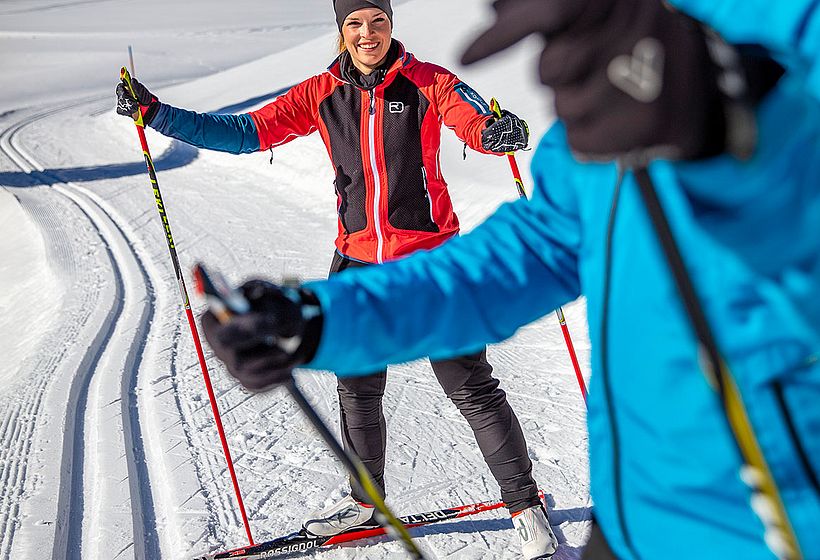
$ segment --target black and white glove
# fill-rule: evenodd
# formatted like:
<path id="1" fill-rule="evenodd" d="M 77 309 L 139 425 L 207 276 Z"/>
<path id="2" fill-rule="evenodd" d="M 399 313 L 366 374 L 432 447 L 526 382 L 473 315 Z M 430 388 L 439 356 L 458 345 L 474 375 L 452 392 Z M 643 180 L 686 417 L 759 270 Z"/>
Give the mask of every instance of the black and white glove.
<path id="1" fill-rule="evenodd" d="M 671 159 L 699 159 L 728 151 L 740 157 L 749 157 L 756 143 L 756 129 L 751 108 L 755 93 L 769 91 L 783 71 L 767 57 L 745 57 L 692 18 L 674 10 L 661 0 L 498 0 L 493 4 L 498 18 L 493 27 L 476 40 L 463 55 L 462 62 L 468 65 L 510 46 L 532 33 L 547 39 L 540 58 L 540 80 L 554 91 L 556 114 L 565 124 L 571 149 L 583 158 L 600 160 L 659 157 Z M 762 81 L 751 84 L 750 78 Z"/>
<path id="2" fill-rule="evenodd" d="M 513 152 L 527 147 L 529 139 L 529 129 L 527 123 L 514 114 L 506 110 L 502 110 L 500 118 L 494 117 L 487 121 L 486 127 L 482 132 L 482 146 L 485 150 L 497 153 L 504 153 Z"/>
<path id="3" fill-rule="evenodd" d="M 118 114 L 136 119 L 135 118 L 137 110 L 141 110 L 143 117 L 143 121 L 146 126 L 150 124 L 159 108 L 160 103 L 157 97 L 153 94 L 135 78 L 131 77 L 131 82 L 137 97 L 133 96 L 125 82 L 121 81 L 116 87 L 117 103 L 116 110 Z"/>
<path id="4" fill-rule="evenodd" d="M 293 368 L 309 361 L 316 352 L 321 334 L 322 316 L 318 301 L 313 294 L 304 289 L 281 287 L 266 281 L 252 280 L 242 285 L 240 290 L 250 305 L 250 312 L 232 316 L 228 322 L 221 323 L 211 311 L 205 312 L 201 318 L 204 336 L 218 358 L 224 362 L 229 372 L 247 389 L 254 392 L 261 392 L 290 381 Z"/>

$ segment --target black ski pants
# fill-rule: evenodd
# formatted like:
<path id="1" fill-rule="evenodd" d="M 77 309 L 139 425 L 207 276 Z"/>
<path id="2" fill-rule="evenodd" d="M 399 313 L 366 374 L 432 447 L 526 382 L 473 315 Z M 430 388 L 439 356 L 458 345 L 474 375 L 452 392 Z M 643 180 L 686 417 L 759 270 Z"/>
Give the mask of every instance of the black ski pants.
<path id="1" fill-rule="evenodd" d="M 538 489 L 531 473 L 532 467 L 522 429 L 498 382 L 492 375 L 492 367 L 486 360 L 486 349 L 477 353 L 446 360 L 431 361 L 433 372 L 448 398 L 455 404 L 472 429 L 481 452 L 500 488 L 502 498 L 512 513 L 539 504 Z M 383 493 L 386 443 L 386 423 L 382 408 L 387 372 L 383 370 L 369 375 L 338 378 L 342 438 L 345 449 L 355 452 L 361 459 Z M 367 264 L 347 259 L 336 252 L 331 267 L 331 274 Z M 354 484 L 353 498 L 368 503 L 368 497 L 356 493 Z"/>

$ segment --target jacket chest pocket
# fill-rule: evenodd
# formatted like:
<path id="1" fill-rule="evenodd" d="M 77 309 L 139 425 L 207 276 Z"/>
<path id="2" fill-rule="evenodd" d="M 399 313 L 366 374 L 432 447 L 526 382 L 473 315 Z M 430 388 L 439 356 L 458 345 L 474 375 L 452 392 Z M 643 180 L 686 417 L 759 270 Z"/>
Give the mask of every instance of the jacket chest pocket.
<path id="1" fill-rule="evenodd" d="M 388 184 L 388 221 L 392 227 L 398 229 L 429 232 L 436 232 L 440 231 L 433 218 L 432 202 L 427 183 L 426 171 L 421 163 L 417 161 L 416 165 L 406 165 L 402 167 L 402 171 L 396 174 Z"/>
<path id="2" fill-rule="evenodd" d="M 388 224 L 397 229 L 430 232 L 440 232 L 433 218 L 433 207 L 425 169 L 423 164 L 425 151 L 422 127 L 431 105 L 413 83 L 400 75 L 384 90 L 383 121 L 382 132 L 387 175 L 387 204 Z M 426 147 L 428 152 L 434 152 L 435 148 L 431 145 Z"/>
<path id="3" fill-rule="evenodd" d="M 366 190 L 363 179 L 355 180 L 345 172 L 341 165 L 336 165 L 336 177 L 334 181 L 334 188 L 339 199 L 338 215 L 345 233 L 349 234 L 364 230 L 367 226 L 366 207 Z"/>

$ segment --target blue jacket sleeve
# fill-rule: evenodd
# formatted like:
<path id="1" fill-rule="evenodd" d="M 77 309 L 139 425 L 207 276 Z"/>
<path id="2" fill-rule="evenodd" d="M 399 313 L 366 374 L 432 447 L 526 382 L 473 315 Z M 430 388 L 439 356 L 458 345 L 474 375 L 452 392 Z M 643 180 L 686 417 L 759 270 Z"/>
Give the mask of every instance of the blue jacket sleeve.
<path id="1" fill-rule="evenodd" d="M 379 266 L 349 270 L 322 282 L 307 283 L 306 287 L 317 294 L 325 314 L 322 339 L 316 355 L 307 367 L 333 370 L 341 376 L 378 370 L 386 365 L 428 356 L 434 359 L 450 357 L 477 350 L 485 344 L 509 338 L 521 327 L 580 295 L 577 258 L 580 241 L 580 226 L 576 209 L 570 204 L 560 204 L 540 187 L 531 201 L 522 200 L 506 205 L 468 235 L 453 239 L 433 251 L 416 253 L 404 259 Z"/>
<path id="2" fill-rule="evenodd" d="M 676 7 L 711 26 L 730 42 L 759 44 L 779 55 L 779 59 L 793 69 L 800 68 L 806 72 L 809 87 L 815 98 L 820 99 L 820 7 L 819 0 L 670 0 Z"/>
<path id="3" fill-rule="evenodd" d="M 198 113 L 163 104 L 160 108 L 149 126 L 161 133 L 197 147 L 236 154 L 251 153 L 260 150 L 259 137 L 255 123 L 249 114 L 234 115 L 211 113 Z"/>

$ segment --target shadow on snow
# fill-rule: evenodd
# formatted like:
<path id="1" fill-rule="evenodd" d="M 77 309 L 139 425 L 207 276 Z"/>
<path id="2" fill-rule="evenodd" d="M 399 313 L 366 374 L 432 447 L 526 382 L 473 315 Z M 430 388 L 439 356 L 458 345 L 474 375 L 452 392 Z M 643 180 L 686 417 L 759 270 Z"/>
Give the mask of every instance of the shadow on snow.
<path id="1" fill-rule="evenodd" d="M 127 163 L 67 168 L 51 168 L 41 172 L 0 172 L 0 185 L 10 187 L 22 188 L 52 185 L 54 177 L 60 181 L 76 183 L 116 179 L 138 175 L 146 173 L 146 165 L 144 161 Z M 153 161 L 157 172 L 181 168 L 195 161 L 199 155 L 199 149 L 179 141 L 173 141 L 168 149 Z M 287 92 L 291 86 L 217 109 L 215 113 L 239 113 L 267 100 L 271 100 Z"/>

